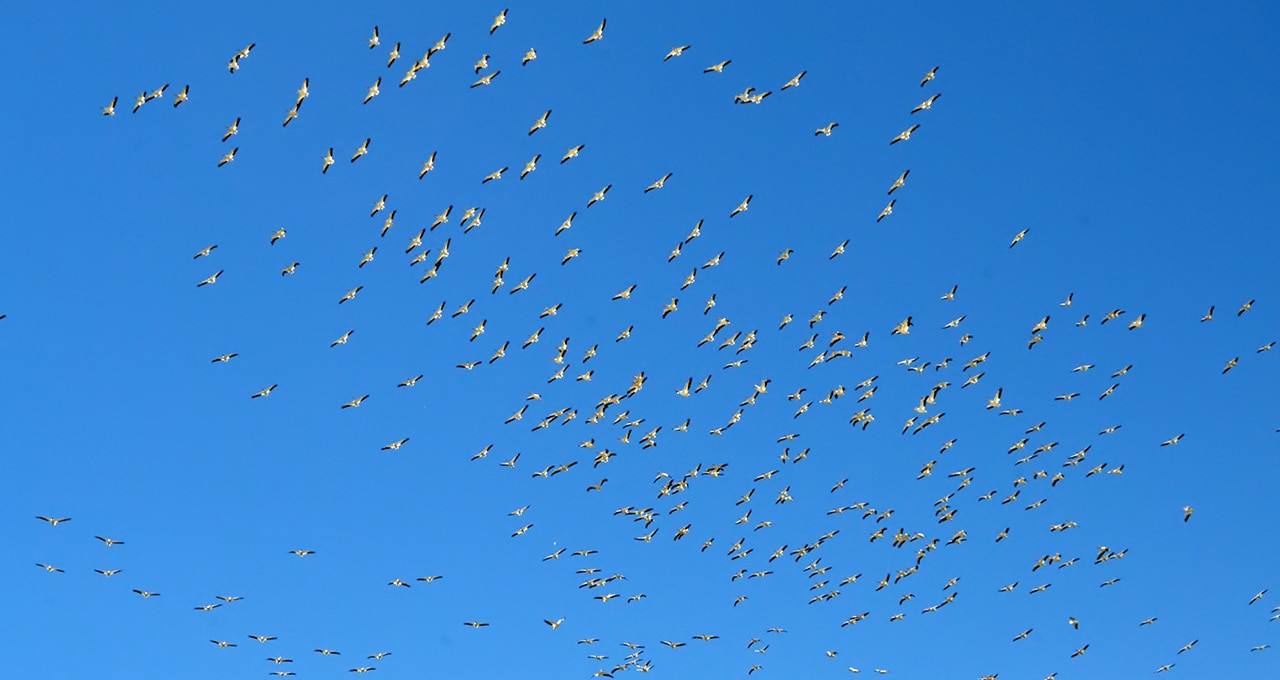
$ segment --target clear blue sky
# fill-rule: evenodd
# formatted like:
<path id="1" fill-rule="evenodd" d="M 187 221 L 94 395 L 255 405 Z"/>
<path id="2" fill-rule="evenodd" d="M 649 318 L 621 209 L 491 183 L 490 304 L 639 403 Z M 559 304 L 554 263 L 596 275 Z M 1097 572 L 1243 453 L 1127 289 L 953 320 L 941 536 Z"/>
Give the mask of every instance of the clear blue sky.
<path id="1" fill-rule="evenodd" d="M 627 642 L 645 646 L 635 663 L 662 677 L 840 677 L 886 669 L 893 678 L 1133 678 L 1171 663 L 1170 677 L 1270 677 L 1280 668 L 1280 629 L 1273 496 L 1280 422 L 1271 399 L 1280 353 L 1257 351 L 1280 336 L 1279 241 L 1268 199 L 1277 181 L 1276 11 L 1263 3 L 798 3 L 516 3 L 491 35 L 501 5 L 66 3 L 20 2 L 6 11 L 7 171 L 0 187 L 0 397 L 5 666 L 12 677 L 260 677 L 277 670 L 330 679 L 369 665 L 379 678 L 476 677 L 585 678 L 627 662 Z M 447 32 L 448 44 L 403 88 L 399 79 Z M 643 372 L 643 389 L 587 423 L 603 398 L 624 393 Z M 877 591 L 937 538 L 915 572 Z M 136 96 L 168 84 L 163 96 L 132 112 Z M 771 93 L 756 105 L 733 103 L 746 88 Z M 448 240 L 449 256 L 432 279 L 419 283 Z M 676 390 L 711 375 L 708 388 L 685 399 Z M 557 345 L 568 337 L 563 379 L 555 381 Z M 305 78 L 311 95 L 282 128 Z M 469 233 L 459 219 L 472 206 L 485 212 Z M 614 511 L 653 508 L 651 525 Z M 449 221 L 409 243 L 450 205 Z M 865 429 L 848 421 L 865 408 L 875 419 Z M 893 548 L 898 530 L 924 538 Z M 798 559 L 789 553 L 838 531 Z M 913 408 L 944 381 L 923 415 Z M 701 234 L 667 258 L 701 220 Z M 810 366 L 821 351 L 851 353 Z M 252 42 L 234 74 L 227 61 Z M 606 16 L 602 39 L 582 44 Z"/>

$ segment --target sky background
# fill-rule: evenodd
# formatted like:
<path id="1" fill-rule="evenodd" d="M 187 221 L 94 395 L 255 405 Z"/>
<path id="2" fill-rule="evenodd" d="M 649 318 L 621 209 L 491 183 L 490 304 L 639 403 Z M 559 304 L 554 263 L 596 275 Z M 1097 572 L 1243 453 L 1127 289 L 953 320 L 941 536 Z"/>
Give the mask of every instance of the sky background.
<path id="1" fill-rule="evenodd" d="M 13 677 L 258 677 L 280 669 L 319 679 L 374 665 L 378 677 L 582 677 L 623 664 L 633 642 L 658 677 L 838 677 L 881 669 L 898 678 L 1134 678 L 1170 663 L 1180 677 L 1268 677 L 1279 667 L 1280 624 L 1272 500 L 1280 419 L 1270 398 L 1280 354 L 1256 351 L 1280 336 L 1279 240 L 1266 202 L 1277 180 L 1276 10 L 1262 3 L 1128 3 L 1085 9 L 1074 3 L 517 3 L 491 36 L 501 5 L 277 2 L 255 6 L 14 2 L 3 11 L 8 167 L 0 187 L 0 530 L 6 538 L 3 660 Z M 410 267 L 409 240 L 450 205 L 451 219 L 422 238 L 429 260 Z M 719 464 L 722 476 L 692 475 L 684 492 L 659 498 L 660 480 Z M 587 423 L 601 398 L 623 394 L 642 371 L 644 389 Z M 938 538 L 917 572 L 877 592 L 880 579 L 916 564 L 916 549 Z M 853 356 L 808 366 L 838 331 Z M 395 84 L 447 32 L 448 43 L 405 88 Z M 792 551 L 838 529 L 817 551 L 768 561 L 781 545 Z M 893 180 L 910 168 L 891 215 L 877 222 Z M 288 127 L 281 126 L 305 77 L 312 93 Z M 752 349 L 716 348 L 733 334 L 757 330 Z M 169 84 L 164 97 L 131 114 L 134 96 Z M 657 512 L 650 527 L 613 511 L 628 506 Z M 450 254 L 433 280 L 418 282 L 447 240 Z M 558 409 L 577 410 L 576 420 L 529 430 Z M 923 416 L 912 409 L 940 381 L 950 382 Z M 733 104 L 747 86 L 772 93 L 758 105 Z M 946 413 L 933 427 L 903 434 L 903 422 Z M 937 522 L 934 502 L 952 493 L 953 521 Z M 864 502 L 890 518 L 827 511 Z M 463 233 L 462 211 L 483 207 L 483 224 Z M 674 391 L 711 375 L 708 389 L 684 399 Z M 493 84 L 470 88 L 484 53 Z M 1058 554 L 1075 564 L 1031 570 L 1040 557 Z M 490 295 L 495 268 L 509 257 L 504 287 Z M 1031 327 L 1048 315 L 1043 341 L 1028 350 Z M 1012 417 L 984 408 L 999 388 Z M 578 585 L 613 573 L 626 576 L 597 589 Z M 568 471 L 543 480 L 532 473 L 575 461 Z M 565 377 L 551 360 L 568 337 Z M 863 408 L 876 417 L 866 429 L 848 423 Z M 926 538 L 892 548 L 898 529 Z M 1125 556 L 1095 565 L 1100 545 Z M 667 258 L 701 219 L 701 235 Z M 253 42 L 234 75 L 227 60 Z M 605 16 L 603 39 L 582 44 Z M 209 612 L 218 595 L 244 598 Z M 731 323 L 699 348 L 720 317 Z M 592 469 L 601 448 L 618 455 Z M 910 110 L 940 92 L 931 111 Z M 910 141 L 887 143 L 915 123 Z M 910 316 L 910 335 L 889 333 Z M 527 131 L 549 109 L 546 129 Z"/>

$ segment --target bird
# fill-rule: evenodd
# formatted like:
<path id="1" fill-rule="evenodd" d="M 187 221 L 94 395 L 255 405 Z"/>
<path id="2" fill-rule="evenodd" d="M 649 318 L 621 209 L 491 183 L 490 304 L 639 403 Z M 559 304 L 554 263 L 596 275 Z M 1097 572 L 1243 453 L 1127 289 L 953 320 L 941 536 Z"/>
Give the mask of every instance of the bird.
<path id="1" fill-rule="evenodd" d="M 1016 234 L 1009 246 L 1009 248 L 1012 248 L 1025 238 L 1025 236 L 1029 233 L 1029 229 L 1025 229 Z"/>
<path id="2" fill-rule="evenodd" d="M 367 154 L 368 152 L 368 147 L 372 139 L 367 137 L 360 147 L 359 146 L 350 160 L 353 163 L 359 158 Z"/>
<path id="3" fill-rule="evenodd" d="M 663 188 L 667 180 L 671 177 L 673 173 L 667 173 L 662 177 L 655 181 L 646 188 L 642 193 L 647 193 L 651 191 Z"/>
<path id="4" fill-rule="evenodd" d="M 505 24 L 508 11 L 505 7 L 500 13 L 493 18 L 493 22 L 488 33 L 491 35 L 501 26 Z"/>
<path id="5" fill-rule="evenodd" d="M 521 65 L 523 66 L 537 58 L 537 54 L 535 48 L 530 48 L 523 57 L 521 61 Z"/>
<path id="6" fill-rule="evenodd" d="M 830 122 L 824 127 L 819 128 L 815 131 L 814 135 L 816 136 L 821 135 L 829 137 L 834 129 L 834 128 L 838 126 L 838 122 Z"/>
<path id="7" fill-rule="evenodd" d="M 793 87 L 799 86 L 803 77 L 807 74 L 807 71 L 802 71 L 796 75 L 784 84 L 780 89 L 780 91 L 784 91 Z"/>
<path id="8" fill-rule="evenodd" d="M 224 270 L 219 270 L 219 271 L 198 283 L 196 287 L 202 287 L 206 285 L 210 285 L 216 283 L 218 279 L 222 274 Z"/>
<path id="9" fill-rule="evenodd" d="M 1184 506 L 1182 509 L 1184 516 L 1184 522 L 1188 522 L 1194 512 L 1194 508 L 1190 506 Z"/>
<path id="10" fill-rule="evenodd" d="M 691 45 L 684 45 L 671 48 L 669 52 L 664 56 L 663 61 L 665 62 L 674 57 L 677 57 L 682 55 L 684 51 L 690 49 Z"/>
<path id="11" fill-rule="evenodd" d="M 427 160 L 422 163 L 422 168 L 417 174 L 417 178 L 421 179 L 426 177 L 426 173 L 428 173 L 435 169 L 435 151 L 431 151 L 431 154 Z"/>
<path id="12" fill-rule="evenodd" d="M 221 139 L 221 141 L 225 142 L 232 136 L 238 134 L 238 126 L 241 121 L 241 118 L 237 118 L 231 125 L 227 127 L 224 134 Z"/>
<path id="13" fill-rule="evenodd" d="M 497 77 L 500 73 L 500 71 L 494 71 L 482 77 L 469 87 L 473 88 L 490 85 L 493 79 Z"/>
<path id="14" fill-rule="evenodd" d="M 930 71 L 925 74 L 920 83 L 920 86 L 923 87 L 927 83 L 935 78 L 939 67 L 935 66 Z"/>
<path id="15" fill-rule="evenodd" d="M 380 94 L 380 89 L 381 77 L 378 77 L 373 85 L 368 88 L 366 96 L 363 101 L 363 104 L 368 104 L 372 99 Z"/>
<path id="16" fill-rule="evenodd" d="M 233 162 L 238 151 L 238 146 L 226 154 L 222 156 L 218 163 L 218 167 L 221 167 L 229 163 Z"/>
<path id="17" fill-rule="evenodd" d="M 604 200 L 605 196 L 611 187 L 611 183 L 593 194 L 592 198 L 588 200 L 587 206 L 588 208 L 600 201 Z"/>
<path id="18" fill-rule="evenodd" d="M 753 195 L 748 195 L 730 214 L 730 218 L 731 218 L 742 212 L 745 212 L 748 208 L 749 204 L 753 197 Z"/>
<path id="19" fill-rule="evenodd" d="M 173 103 L 173 107 L 176 108 L 181 104 L 189 100 L 189 85 L 184 85 L 183 89 L 175 95 L 175 98 Z M 114 99 L 113 101 L 112 107 L 114 107 Z"/>
<path id="20" fill-rule="evenodd" d="M 354 408 L 358 407 L 370 396 L 366 394 L 342 405 L 341 409 Z"/>
<path id="21" fill-rule="evenodd" d="M 1185 435 L 1185 433 L 1182 433 L 1161 443 L 1160 446 L 1168 446 L 1177 445 Z"/>
<path id="22" fill-rule="evenodd" d="M 909 140 L 911 136 L 920 126 L 916 124 L 900 133 L 889 142 L 890 146 L 896 143 Z"/>
<path id="23" fill-rule="evenodd" d="M 879 215 L 876 220 L 877 223 L 884 219 L 886 217 L 892 214 L 893 208 L 896 203 L 896 199 L 892 199 L 886 206 Z"/>
<path id="24" fill-rule="evenodd" d="M 360 285 L 355 288 L 349 291 L 340 299 L 338 303 L 341 304 L 354 299 L 359 292 L 359 291 L 363 289 L 363 285 Z"/>
<path id="25" fill-rule="evenodd" d="M 583 42 L 583 44 L 588 44 L 602 39 L 603 34 L 606 24 L 606 19 L 602 19 L 600 24 Z"/>
<path id="26" fill-rule="evenodd" d="M 939 94 L 935 94 L 912 109 L 911 113 L 913 114 L 921 111 L 930 110 L 932 106 L 941 95 Z"/>
<path id="27" fill-rule="evenodd" d="M 115 108 L 118 101 L 118 97 L 114 97 L 111 101 L 106 107 L 102 107 L 102 115 L 107 116 L 115 116 Z"/>

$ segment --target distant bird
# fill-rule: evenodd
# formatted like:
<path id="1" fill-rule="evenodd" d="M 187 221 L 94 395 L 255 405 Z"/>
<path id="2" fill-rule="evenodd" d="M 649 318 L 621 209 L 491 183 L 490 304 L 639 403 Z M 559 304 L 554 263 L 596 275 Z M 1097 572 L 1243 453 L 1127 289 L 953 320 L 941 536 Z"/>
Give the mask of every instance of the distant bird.
<path id="1" fill-rule="evenodd" d="M 725 60 L 704 69 L 704 73 L 709 73 L 713 72 L 718 73 L 722 73 L 724 69 L 727 65 L 731 63 L 731 60 Z"/>
<path id="2" fill-rule="evenodd" d="M 358 407 L 370 396 L 366 394 L 342 405 L 341 409 L 354 408 Z"/>
<path id="3" fill-rule="evenodd" d="M 807 74 L 807 71 L 801 71 L 781 87 L 780 92 L 790 88 L 799 86 L 802 78 Z"/>
<path id="4" fill-rule="evenodd" d="M 523 66 L 537 58 L 537 54 L 535 49 L 530 48 L 525 54 L 521 61 L 521 65 Z"/>
<path id="5" fill-rule="evenodd" d="M 935 66 L 930 71 L 925 74 L 920 83 L 920 86 L 923 87 L 927 83 L 935 78 L 939 67 Z"/>
<path id="6" fill-rule="evenodd" d="M 528 135 L 531 135 L 538 130 L 546 127 L 548 119 L 552 111 L 549 108 L 545 113 L 540 116 L 534 123 L 530 130 L 528 131 Z"/>
<path id="7" fill-rule="evenodd" d="M 368 147 L 372 139 L 367 137 L 360 147 L 359 146 L 350 160 L 353 164 L 359 157 L 366 155 L 368 152 Z"/>
<path id="8" fill-rule="evenodd" d="M 268 397 L 271 393 L 278 385 L 274 384 L 250 396 L 252 398 Z"/>
<path id="9" fill-rule="evenodd" d="M 1250 300 L 1242 305 L 1238 311 L 1236 316 L 1240 316 L 1247 311 L 1249 311 L 1256 301 L 1257 300 Z"/>
<path id="10" fill-rule="evenodd" d="M 363 289 L 363 285 L 361 285 L 349 291 L 340 299 L 338 303 L 341 304 L 354 299 L 359 292 L 359 291 Z"/>
<path id="11" fill-rule="evenodd" d="M 892 214 L 893 208 L 896 203 L 896 199 L 892 199 L 881 212 L 877 218 L 875 222 L 880 222 L 886 217 Z"/>
<path id="12" fill-rule="evenodd" d="M 1009 246 L 1009 248 L 1012 248 L 1025 238 L 1028 233 L 1029 233 L 1029 229 L 1025 229 L 1016 234 Z"/>
<path id="13" fill-rule="evenodd" d="M 491 35 L 501 26 L 505 24 L 508 11 L 509 10 L 504 8 L 500 13 L 494 17 L 493 22 L 488 33 Z"/>
<path id="14" fill-rule="evenodd" d="M 224 271 L 219 269 L 219 271 L 198 283 L 196 287 L 202 287 L 206 285 L 210 285 L 216 283 L 218 279 Z"/>
<path id="15" fill-rule="evenodd" d="M 114 97 L 111 101 L 107 106 L 102 108 L 102 115 L 107 116 L 115 116 L 115 108 L 118 101 L 118 97 Z"/>
<path id="16" fill-rule="evenodd" d="M 745 212 L 748 208 L 749 204 L 753 197 L 753 195 L 748 195 L 730 214 L 730 218 L 731 218 L 742 212 Z"/>
<path id="17" fill-rule="evenodd" d="M 834 129 L 834 128 L 838 126 L 838 122 L 830 122 L 827 126 L 819 128 L 814 132 L 815 136 L 821 135 L 829 137 Z"/>
<path id="18" fill-rule="evenodd" d="M 655 181 L 646 188 L 643 193 L 647 193 L 651 191 L 663 188 L 667 180 L 671 177 L 673 173 L 667 173 L 662 177 Z"/>
<path id="19" fill-rule="evenodd" d="M 674 47 L 666 54 L 663 60 L 665 62 L 674 57 L 677 57 L 682 55 L 684 51 L 688 50 L 691 46 L 686 44 L 682 46 Z"/>
<path id="20" fill-rule="evenodd" d="M 354 332 L 354 330 L 349 330 L 337 339 L 331 342 L 331 347 L 335 347 L 341 344 L 346 344 L 351 336 Z"/>
<path id="21" fill-rule="evenodd" d="M 562 164 L 568 161 L 569 159 L 577 157 L 584 147 L 586 145 L 580 145 L 568 149 L 560 162 Z"/>
<path id="22" fill-rule="evenodd" d="M 594 30 L 592 34 L 583 41 L 583 44 L 588 44 L 602 39 L 603 33 L 606 23 L 606 19 L 602 19 L 600 25 Z"/>
<path id="23" fill-rule="evenodd" d="M 911 113 L 913 114 L 920 111 L 930 110 L 933 104 L 942 95 L 938 94 L 935 94 L 912 109 Z"/>
<path id="24" fill-rule="evenodd" d="M 497 77 L 500 73 L 500 71 L 495 71 L 482 77 L 469 87 L 473 88 L 490 85 L 493 79 Z"/>
<path id="25" fill-rule="evenodd" d="M 218 167 L 221 167 L 229 163 L 233 162 L 238 151 L 238 146 L 226 154 L 222 156 L 218 163 Z"/>
<path id="26" fill-rule="evenodd" d="M 363 101 L 363 105 L 369 103 L 372 99 L 380 94 L 380 89 L 381 77 L 378 77 L 375 82 L 367 91 L 366 96 Z"/>
<path id="27" fill-rule="evenodd" d="M 896 144 L 896 143 L 909 140 L 911 136 L 920 126 L 916 124 L 905 130 L 900 133 L 890 141 L 890 145 Z"/>

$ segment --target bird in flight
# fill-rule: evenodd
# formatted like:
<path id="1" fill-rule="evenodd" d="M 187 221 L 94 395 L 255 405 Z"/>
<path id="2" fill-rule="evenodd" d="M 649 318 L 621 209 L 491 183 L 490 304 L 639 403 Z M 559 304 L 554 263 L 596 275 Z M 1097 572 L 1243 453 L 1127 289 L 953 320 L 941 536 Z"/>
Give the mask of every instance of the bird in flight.
<path id="1" fill-rule="evenodd" d="M 583 44 L 588 44 L 602 39 L 603 33 L 606 23 L 606 19 L 602 19 L 600 25 L 594 30 L 592 34 L 583 41 Z"/>

